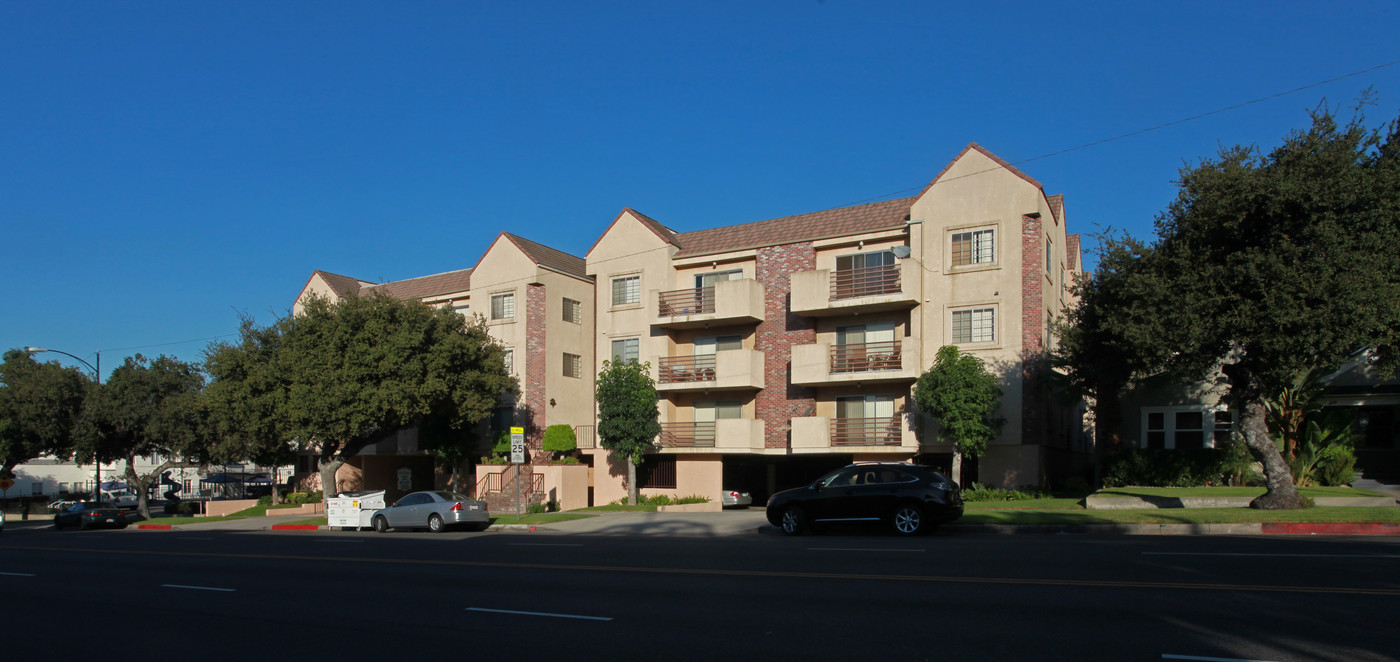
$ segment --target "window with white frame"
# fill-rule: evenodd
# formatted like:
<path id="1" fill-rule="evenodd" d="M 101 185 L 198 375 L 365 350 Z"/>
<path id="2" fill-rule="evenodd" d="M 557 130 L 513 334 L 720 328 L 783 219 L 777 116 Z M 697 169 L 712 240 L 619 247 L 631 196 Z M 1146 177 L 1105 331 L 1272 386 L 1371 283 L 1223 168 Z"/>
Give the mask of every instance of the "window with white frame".
<path id="1" fill-rule="evenodd" d="M 513 349 L 508 349 L 504 351 L 503 358 L 505 369 L 508 374 L 514 374 L 513 359 Z"/>
<path id="2" fill-rule="evenodd" d="M 563 374 L 565 377 L 582 378 L 582 366 L 581 355 L 564 353 L 563 358 Z"/>
<path id="3" fill-rule="evenodd" d="M 952 238 L 952 252 L 951 261 L 953 266 L 963 266 L 979 264 L 989 264 L 995 261 L 994 239 L 995 231 L 991 229 L 953 233 Z"/>
<path id="4" fill-rule="evenodd" d="M 639 361 L 639 338 L 613 339 L 611 350 L 612 361 L 616 362 Z"/>
<path id="5" fill-rule="evenodd" d="M 640 303 L 640 275 L 635 275 L 612 278 L 612 302 L 614 306 Z"/>
<path id="6" fill-rule="evenodd" d="M 491 295 L 491 320 L 502 320 L 513 319 L 515 314 L 515 306 L 514 293 L 503 293 Z"/>
<path id="7" fill-rule="evenodd" d="M 978 343 L 995 342 L 995 308 L 982 308 L 953 311 L 951 335 L 953 344 Z"/>
<path id="8" fill-rule="evenodd" d="M 582 311 L 581 302 L 567 298 L 563 298 L 563 321 L 581 325 L 582 319 Z"/>
<path id="9" fill-rule="evenodd" d="M 1229 439 L 1235 426 L 1234 413 L 1221 406 L 1181 406 L 1171 407 L 1142 408 L 1142 423 L 1143 427 L 1142 444 L 1144 448 L 1181 449 L 1214 448 L 1223 446 Z"/>

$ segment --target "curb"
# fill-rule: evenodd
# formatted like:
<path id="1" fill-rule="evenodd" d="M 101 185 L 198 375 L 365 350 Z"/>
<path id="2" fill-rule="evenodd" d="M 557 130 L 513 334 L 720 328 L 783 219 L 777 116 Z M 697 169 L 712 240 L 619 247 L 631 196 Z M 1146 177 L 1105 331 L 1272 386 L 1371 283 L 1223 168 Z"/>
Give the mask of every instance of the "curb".
<path id="1" fill-rule="evenodd" d="M 1400 535 L 1400 523 L 1273 523 L 1262 525 L 1262 534 L 1327 535 Z"/>
<path id="2" fill-rule="evenodd" d="M 164 524 L 138 524 L 136 528 L 140 530 L 171 530 L 173 525 Z"/>

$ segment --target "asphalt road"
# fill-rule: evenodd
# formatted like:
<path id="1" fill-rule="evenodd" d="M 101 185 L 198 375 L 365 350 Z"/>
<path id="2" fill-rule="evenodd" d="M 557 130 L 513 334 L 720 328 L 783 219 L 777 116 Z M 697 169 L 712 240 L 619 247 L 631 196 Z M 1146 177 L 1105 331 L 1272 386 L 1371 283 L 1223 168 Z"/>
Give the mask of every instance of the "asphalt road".
<path id="1" fill-rule="evenodd" d="M 713 537 L 576 533 L 425 533 L 10 530 L 0 536 L 0 592 L 7 605 L 5 654 L 20 659 L 390 659 L 421 656 L 540 660 L 1271 660 L 1400 660 L 1400 542 L 1392 538 L 1033 536 L 933 536 L 910 539 L 864 530 L 796 538 L 754 533 Z"/>

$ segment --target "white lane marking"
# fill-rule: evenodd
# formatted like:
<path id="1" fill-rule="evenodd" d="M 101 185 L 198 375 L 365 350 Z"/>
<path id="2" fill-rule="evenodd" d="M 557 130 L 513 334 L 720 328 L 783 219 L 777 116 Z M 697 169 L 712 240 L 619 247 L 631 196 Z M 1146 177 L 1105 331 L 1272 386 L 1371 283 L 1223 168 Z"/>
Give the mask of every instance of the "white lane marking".
<path id="1" fill-rule="evenodd" d="M 1163 654 L 1161 659 L 1186 660 L 1202 662 L 1268 662 L 1270 661 L 1239 659 L 1237 658 L 1229 658 L 1207 657 L 1179 655 Z"/>
<path id="2" fill-rule="evenodd" d="M 466 609 L 469 611 L 498 613 L 505 614 L 535 616 L 561 618 L 588 620 L 603 621 L 609 621 L 614 620 L 610 617 L 604 617 L 550 613 L 508 610 L 470 607 Z"/>
<path id="3" fill-rule="evenodd" d="M 24 573 L 4 572 L 0 572 L 0 576 L 32 577 L 38 576 L 32 573 Z"/>
<path id="4" fill-rule="evenodd" d="M 881 548 L 809 548 L 809 551 L 832 551 L 855 552 L 925 552 L 925 549 L 903 549 Z"/>
<path id="5" fill-rule="evenodd" d="M 582 547 L 582 544 L 556 543 L 509 543 L 509 546 L 527 546 L 550 547 Z"/>
<path id="6" fill-rule="evenodd" d="M 1142 555 L 1189 556 L 1251 557 L 1309 558 L 1400 558 L 1400 555 L 1358 554 L 1301 554 L 1279 553 L 1202 553 L 1180 552 L 1141 552 Z"/>
<path id="7" fill-rule="evenodd" d="M 187 585 L 162 584 L 161 587 L 195 590 L 213 591 L 222 592 L 236 592 L 237 589 L 212 587 L 208 587 Z"/>

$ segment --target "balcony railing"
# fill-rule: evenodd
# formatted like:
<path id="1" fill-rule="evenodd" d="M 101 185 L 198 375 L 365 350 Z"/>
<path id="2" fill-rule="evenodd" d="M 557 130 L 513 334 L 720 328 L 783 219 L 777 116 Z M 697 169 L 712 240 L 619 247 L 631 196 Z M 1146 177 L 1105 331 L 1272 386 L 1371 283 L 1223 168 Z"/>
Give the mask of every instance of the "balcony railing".
<path id="1" fill-rule="evenodd" d="M 595 426 L 591 425 L 574 426 L 577 448 L 582 449 L 591 449 L 596 448 L 595 430 Z"/>
<path id="2" fill-rule="evenodd" d="M 700 382 L 715 382 L 716 368 L 716 357 L 712 354 L 701 355 L 673 357 L 663 357 L 658 360 L 659 374 L 658 382 L 662 384 Z"/>
<path id="3" fill-rule="evenodd" d="M 833 345 L 830 349 L 830 369 L 832 373 L 867 372 L 871 371 L 898 370 L 902 369 L 901 350 L 901 341 L 882 341 L 866 343 Z"/>
<path id="4" fill-rule="evenodd" d="M 832 446 L 848 446 L 901 445 L 901 416 L 889 416 L 887 417 L 837 418 L 831 420 L 831 433 L 830 440 Z"/>
<path id="5" fill-rule="evenodd" d="M 659 316 L 664 317 L 686 315 L 711 314 L 716 310 L 715 304 L 716 299 L 714 286 L 680 290 L 659 292 Z"/>
<path id="6" fill-rule="evenodd" d="M 897 293 L 901 291 L 899 266 L 894 264 L 839 270 L 832 273 L 831 282 L 831 299 L 835 300 Z"/>
<path id="7" fill-rule="evenodd" d="M 659 439 L 659 445 L 666 448 L 689 447 L 714 447 L 716 438 L 716 422 L 677 422 L 661 423 L 662 429 Z"/>

